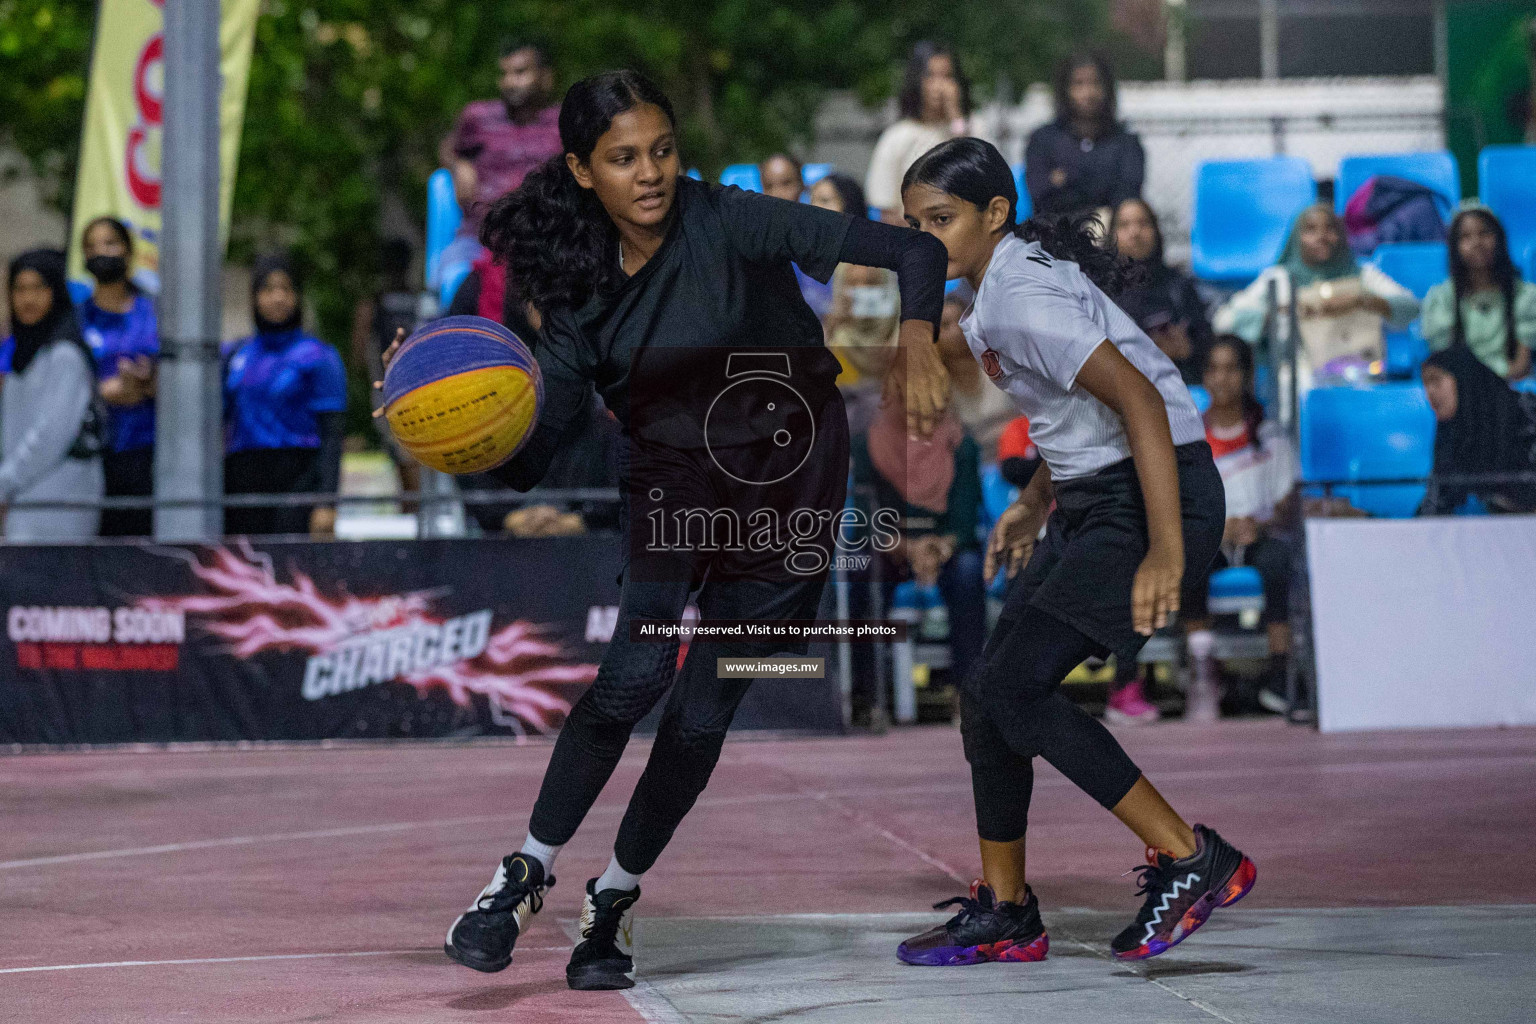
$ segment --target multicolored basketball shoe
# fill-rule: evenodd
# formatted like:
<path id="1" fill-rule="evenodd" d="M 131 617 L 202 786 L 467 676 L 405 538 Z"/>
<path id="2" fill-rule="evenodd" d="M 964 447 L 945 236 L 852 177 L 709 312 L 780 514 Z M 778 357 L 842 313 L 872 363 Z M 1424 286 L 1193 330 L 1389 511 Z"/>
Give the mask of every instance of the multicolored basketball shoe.
<path id="1" fill-rule="evenodd" d="M 542 908 L 544 893 L 556 883 L 552 875 L 546 879 L 542 862 L 518 852 L 503 858 L 490 883 L 483 889 L 470 908 L 453 922 L 445 940 L 444 951 L 450 958 L 463 965 L 485 973 L 499 972 L 510 964 L 515 943 L 530 918 Z"/>
<path id="2" fill-rule="evenodd" d="M 1176 861 L 1168 853 L 1148 848 L 1146 865 L 1140 867 L 1138 895 L 1147 896 L 1135 922 L 1118 934 L 1110 946 L 1118 959 L 1136 960 L 1154 957 L 1172 948 L 1200 927 L 1215 909 L 1235 903 L 1249 892 L 1256 879 L 1255 863 L 1212 830 L 1200 824 L 1193 826 L 1197 841 L 1196 853 Z"/>
<path id="3" fill-rule="evenodd" d="M 992 888 L 979 879 L 972 883 L 970 897 L 957 897 L 935 904 L 934 910 L 960 904 L 961 910 L 947 922 L 906 940 L 898 948 L 898 958 L 904 963 L 923 966 L 954 966 L 993 962 L 1037 962 L 1046 958 L 1050 943 L 1039 914 L 1038 899 L 1026 886 L 1027 899 L 1024 903 L 998 902 Z"/>
<path id="4" fill-rule="evenodd" d="M 596 878 L 588 881 L 579 927 L 581 940 L 573 950 L 566 972 L 569 988 L 576 990 L 603 990 L 626 989 L 634 986 L 633 940 L 632 936 L 633 908 L 640 895 L 639 887 L 627 891 L 615 889 L 595 890 Z"/>

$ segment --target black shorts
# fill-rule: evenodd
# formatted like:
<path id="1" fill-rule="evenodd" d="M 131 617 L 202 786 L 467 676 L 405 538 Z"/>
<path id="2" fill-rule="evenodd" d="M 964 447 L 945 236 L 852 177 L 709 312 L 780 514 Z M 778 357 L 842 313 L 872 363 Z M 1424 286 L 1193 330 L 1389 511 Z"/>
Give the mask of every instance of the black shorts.
<path id="1" fill-rule="evenodd" d="M 1049 519 L 1046 534 L 1006 595 L 1002 618 L 1019 618 L 1026 605 L 1038 608 L 1074 626 L 1121 660 L 1134 658 L 1148 638 L 1136 632 L 1132 625 L 1131 596 L 1134 577 L 1148 550 L 1145 508 L 1133 461 L 1127 459 L 1086 477 L 1055 484 L 1056 507 Z M 1208 567 L 1218 552 L 1225 527 L 1225 490 L 1207 442 L 1199 441 L 1176 447 L 1185 556 L 1185 580 L 1206 579 Z"/>

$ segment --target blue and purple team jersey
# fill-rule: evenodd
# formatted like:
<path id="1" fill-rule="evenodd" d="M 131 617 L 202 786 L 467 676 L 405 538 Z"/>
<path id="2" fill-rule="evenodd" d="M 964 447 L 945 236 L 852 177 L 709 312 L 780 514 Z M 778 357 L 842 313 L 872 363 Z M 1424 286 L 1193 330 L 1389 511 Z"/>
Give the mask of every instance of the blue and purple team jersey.
<path id="1" fill-rule="evenodd" d="M 82 334 L 94 355 L 98 379 L 105 379 L 118 375 L 118 359 L 133 359 L 141 355 L 157 361 L 159 354 L 158 324 L 152 299 L 143 294 L 136 294 L 131 308 L 125 314 L 104 310 L 88 299 L 77 308 Z M 108 406 L 107 438 L 111 452 L 123 452 L 153 448 L 155 436 L 155 401 L 150 399 L 130 407 Z"/>
<path id="2" fill-rule="evenodd" d="M 224 384 L 224 397 L 227 451 L 231 454 L 245 450 L 287 448 L 318 448 L 321 443 L 318 420 L 319 414 L 344 411 L 348 395 L 343 362 L 334 347 L 298 330 L 253 336 L 236 343 L 228 356 Z"/>

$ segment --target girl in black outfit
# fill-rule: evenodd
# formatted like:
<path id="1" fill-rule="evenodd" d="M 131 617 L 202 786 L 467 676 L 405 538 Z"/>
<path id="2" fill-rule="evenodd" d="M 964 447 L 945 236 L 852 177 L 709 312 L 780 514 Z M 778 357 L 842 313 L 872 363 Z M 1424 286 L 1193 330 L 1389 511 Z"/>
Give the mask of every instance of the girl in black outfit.
<path id="1" fill-rule="evenodd" d="M 1536 511 L 1536 396 L 1516 391 L 1462 343 L 1429 355 L 1421 371 L 1426 394 L 1437 419 L 1431 485 L 1418 513 L 1422 515 L 1450 515 L 1473 493 L 1494 513 L 1525 513 Z M 1453 478 L 1478 475 L 1507 477 L 1466 484 Z"/>
<path id="2" fill-rule="evenodd" d="M 1111 220 L 1110 235 L 1115 252 L 1129 261 L 1126 286 L 1113 298 L 1174 362 L 1186 384 L 1200 384 L 1206 358 L 1215 337 L 1193 278 L 1165 261 L 1164 241 L 1158 219 L 1148 204 L 1140 198 L 1128 198 L 1118 205 Z"/>
<path id="3" fill-rule="evenodd" d="M 537 427 L 518 456 L 495 473 L 503 483 L 524 491 L 538 483 L 593 387 L 625 428 L 630 534 L 617 627 L 594 684 L 574 707 L 557 740 L 521 851 L 504 858 L 491 882 L 450 929 L 444 951 L 457 962 L 488 973 L 505 967 L 528 916 L 540 910 L 557 850 L 570 839 L 614 770 L 635 724 L 672 688 L 646 769 L 633 794 L 607 871 L 587 884 L 579 942 L 566 972 L 572 989 L 627 988 L 633 984 L 627 918 L 648 871 L 707 782 L 748 679 L 717 679 L 717 657 L 765 657 L 787 649 L 781 642 L 694 641 L 679 673 L 676 641 L 647 642 L 631 637 L 631 623 L 649 619 L 677 624 L 694 589 L 703 619 L 813 619 L 826 575 L 815 548 L 830 541 L 822 530 L 790 552 L 747 549 L 679 551 L 648 536 L 649 524 L 688 509 L 747 515 L 771 507 L 825 517 L 843 507 L 848 445 L 845 417 L 834 383 L 839 364 L 824 348 L 821 326 L 799 294 L 793 264 L 824 283 L 840 261 L 898 271 L 916 419 L 931 423 L 943 377 L 932 344 L 941 312 L 945 258 L 942 244 L 917 232 L 681 177 L 671 102 L 655 85 L 632 71 L 596 75 L 573 86 L 562 104 L 559 123 L 564 154 L 540 168 L 488 211 L 481 240 L 507 264 L 542 321 L 536 350 L 546 398 Z"/>
<path id="4" fill-rule="evenodd" d="M 1032 132 L 1026 148 L 1026 182 L 1035 214 L 1075 214 L 1117 207 L 1123 200 L 1141 195 L 1146 160 L 1139 138 L 1117 119 L 1117 89 L 1113 72 L 1105 57 L 1090 53 L 1077 53 L 1058 64 L 1054 83 L 1055 119 Z"/>

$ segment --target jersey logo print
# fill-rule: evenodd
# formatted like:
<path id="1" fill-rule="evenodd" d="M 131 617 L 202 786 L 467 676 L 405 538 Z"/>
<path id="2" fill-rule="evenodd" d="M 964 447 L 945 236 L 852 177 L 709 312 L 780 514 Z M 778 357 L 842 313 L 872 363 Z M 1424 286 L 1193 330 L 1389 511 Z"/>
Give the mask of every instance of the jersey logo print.
<path id="1" fill-rule="evenodd" d="M 1053 261 L 1048 255 L 1043 252 L 1028 255 L 1025 257 L 1027 261 L 1035 263 L 1049 269 L 1053 266 Z"/>
<path id="2" fill-rule="evenodd" d="M 994 381 L 998 381 L 1004 376 L 997 353 L 988 347 L 981 355 L 981 364 L 987 376 Z"/>

